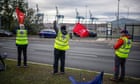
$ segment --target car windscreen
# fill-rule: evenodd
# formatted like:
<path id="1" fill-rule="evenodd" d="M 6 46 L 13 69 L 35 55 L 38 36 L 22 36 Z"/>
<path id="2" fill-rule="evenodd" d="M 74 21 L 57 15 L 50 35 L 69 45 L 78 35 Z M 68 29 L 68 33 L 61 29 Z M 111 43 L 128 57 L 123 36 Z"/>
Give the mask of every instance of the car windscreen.
<path id="1" fill-rule="evenodd" d="M 43 31 L 44 33 L 48 33 L 55 34 L 55 32 L 53 31 Z"/>

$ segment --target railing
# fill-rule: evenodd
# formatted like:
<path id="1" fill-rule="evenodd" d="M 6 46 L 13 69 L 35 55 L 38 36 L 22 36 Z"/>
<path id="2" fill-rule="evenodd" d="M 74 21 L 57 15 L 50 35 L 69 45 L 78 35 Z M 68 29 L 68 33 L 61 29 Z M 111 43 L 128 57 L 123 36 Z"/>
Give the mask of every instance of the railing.
<path id="1" fill-rule="evenodd" d="M 136 41 L 140 42 L 140 24 L 126 24 L 125 27 L 125 29 L 127 29 L 132 38 L 132 40 L 136 42 Z"/>

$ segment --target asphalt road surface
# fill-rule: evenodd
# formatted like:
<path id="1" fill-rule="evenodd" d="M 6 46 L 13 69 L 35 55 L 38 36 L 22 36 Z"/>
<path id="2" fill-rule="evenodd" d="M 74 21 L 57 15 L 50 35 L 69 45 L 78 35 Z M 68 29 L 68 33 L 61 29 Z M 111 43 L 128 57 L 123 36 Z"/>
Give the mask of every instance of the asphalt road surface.
<path id="1" fill-rule="evenodd" d="M 88 40 L 89 41 L 75 40 L 71 40 L 70 43 L 70 51 L 69 49 L 66 53 L 66 67 L 68 67 L 82 69 L 94 71 L 103 71 L 106 73 L 113 73 L 114 57 L 114 51 L 112 47 L 114 45 L 109 43 L 103 41 L 103 42 L 95 42 Z M 28 53 L 28 61 L 38 62 L 40 63 L 51 64 L 52 66 L 53 62 L 53 53 L 54 47 L 53 49 L 54 39 L 49 39 L 45 38 L 40 39 L 38 38 L 36 39 L 31 39 L 29 40 Z M 133 45 L 129 58 L 127 59 L 126 66 L 126 75 L 138 78 L 140 78 L 140 73 L 139 69 L 140 65 L 140 47 L 136 46 L 138 45 Z M 1 53 L 6 52 L 8 53 L 8 58 L 11 58 L 16 59 L 17 57 L 17 49 L 15 45 L 15 41 L 14 39 L 2 38 L 0 40 L 0 51 Z"/>

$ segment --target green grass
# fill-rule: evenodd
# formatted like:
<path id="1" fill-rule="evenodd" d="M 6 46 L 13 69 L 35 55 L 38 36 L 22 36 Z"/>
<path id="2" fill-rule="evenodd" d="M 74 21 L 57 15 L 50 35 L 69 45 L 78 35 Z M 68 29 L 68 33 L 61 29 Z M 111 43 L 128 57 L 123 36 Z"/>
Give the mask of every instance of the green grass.
<path id="1" fill-rule="evenodd" d="M 7 67 L 6 71 L 4 71 L 0 72 L 0 84 L 71 84 L 71 81 L 67 78 L 70 76 L 74 76 L 76 80 L 81 81 L 79 80 L 84 81 L 88 81 L 93 79 L 98 73 L 84 70 L 78 70 L 68 69 L 67 67 L 66 72 L 66 74 L 62 75 L 53 75 L 51 74 L 52 68 L 53 67 L 49 65 L 45 65 L 29 63 L 29 67 L 27 68 L 20 67 L 22 68 L 20 68 L 16 67 L 16 61 L 8 60 L 6 60 Z M 125 82 L 123 83 L 117 83 L 120 84 L 140 84 L 140 79 L 138 80 L 139 79 L 135 79 L 129 78 L 127 77 Z M 109 81 L 109 78 L 113 76 L 110 75 L 104 75 L 104 77 L 103 84 L 117 84 L 111 81 Z M 81 77 L 80 79 L 80 75 L 81 73 Z"/>

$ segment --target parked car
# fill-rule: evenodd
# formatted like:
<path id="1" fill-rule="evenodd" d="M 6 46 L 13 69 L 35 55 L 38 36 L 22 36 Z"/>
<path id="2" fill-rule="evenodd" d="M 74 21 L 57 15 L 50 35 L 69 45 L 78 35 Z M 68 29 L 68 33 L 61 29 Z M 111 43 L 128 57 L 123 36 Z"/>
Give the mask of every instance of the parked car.
<path id="1" fill-rule="evenodd" d="M 0 30 L 0 36 L 3 37 L 8 37 L 13 36 L 13 33 L 9 31 L 1 29 Z"/>
<path id="2" fill-rule="evenodd" d="M 77 37 L 79 37 L 81 36 L 73 32 L 73 35 Z"/>
<path id="3" fill-rule="evenodd" d="M 54 29 L 43 29 L 41 30 L 40 30 L 39 34 L 40 38 L 46 38 L 44 37 L 49 38 L 55 38 L 56 37 L 56 33 Z"/>
<path id="4" fill-rule="evenodd" d="M 89 31 L 89 37 L 97 37 L 97 33 L 93 32 L 94 31 Z"/>

